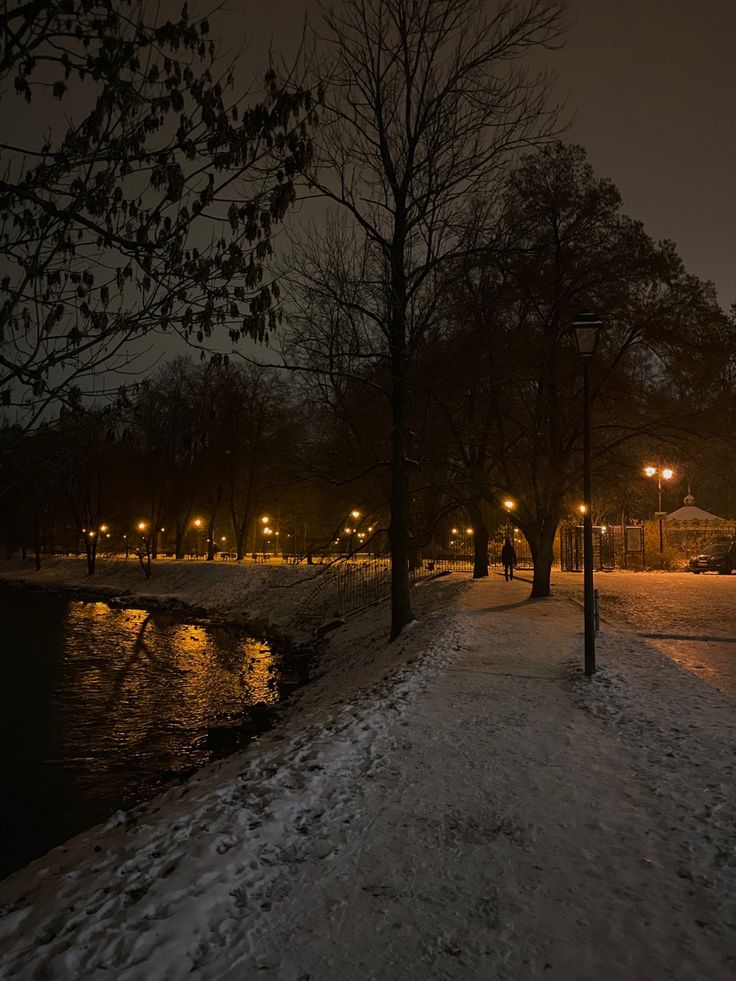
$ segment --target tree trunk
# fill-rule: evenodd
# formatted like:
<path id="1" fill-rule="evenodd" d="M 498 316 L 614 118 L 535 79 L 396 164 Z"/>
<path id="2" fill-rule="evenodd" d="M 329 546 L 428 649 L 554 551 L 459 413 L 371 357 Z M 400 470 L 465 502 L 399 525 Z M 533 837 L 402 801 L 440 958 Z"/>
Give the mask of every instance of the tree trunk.
<path id="1" fill-rule="evenodd" d="M 551 596 L 550 580 L 553 561 L 553 546 L 558 524 L 550 521 L 529 537 L 527 536 L 531 550 L 534 568 L 531 598 L 542 598 Z"/>
<path id="2" fill-rule="evenodd" d="M 208 527 L 207 557 L 207 561 L 213 561 L 215 556 L 215 543 L 214 539 L 215 533 L 215 515 L 213 512 Z"/>
<path id="3" fill-rule="evenodd" d="M 487 577 L 489 573 L 488 553 L 489 539 L 489 531 L 481 509 L 479 505 L 470 505 L 468 511 L 473 528 L 474 558 L 473 578 L 477 579 Z"/>
<path id="4" fill-rule="evenodd" d="M 389 538 L 391 550 L 391 617 L 390 640 L 396 639 L 404 628 L 412 619 L 412 614 L 409 591 L 409 540 L 408 517 L 408 491 L 406 470 L 402 453 L 399 460 L 395 450 L 392 456 L 391 521 L 389 529 Z M 398 443 L 398 439 L 394 435 L 393 442 Z"/>
<path id="5" fill-rule="evenodd" d="M 137 556 L 146 580 L 150 580 L 151 576 L 151 552 L 149 543 L 145 542 L 144 549 L 137 549 Z"/>
<path id="6" fill-rule="evenodd" d="M 390 524 L 388 534 L 391 552 L 391 617 L 390 640 L 396 639 L 413 617 L 410 599 L 409 556 L 409 493 L 407 463 L 409 424 L 409 395 L 408 362 L 406 343 L 406 291 L 404 269 L 404 228 L 397 213 L 398 233 L 393 244 L 390 348 L 392 381 L 391 402 L 392 429 L 391 434 L 391 463 Z"/>
<path id="7" fill-rule="evenodd" d="M 93 576 L 95 571 L 96 555 L 96 545 L 94 541 L 90 542 L 85 542 L 86 560 L 88 576 Z"/>
<path id="8" fill-rule="evenodd" d="M 177 560 L 183 560 L 185 555 L 184 544 L 185 526 L 177 522 L 175 529 L 175 556 Z"/>

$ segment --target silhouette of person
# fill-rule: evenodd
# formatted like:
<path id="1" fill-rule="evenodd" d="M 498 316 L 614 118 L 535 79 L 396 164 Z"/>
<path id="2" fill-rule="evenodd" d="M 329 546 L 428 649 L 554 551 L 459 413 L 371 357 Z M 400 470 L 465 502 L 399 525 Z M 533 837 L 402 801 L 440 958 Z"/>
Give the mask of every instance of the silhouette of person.
<path id="1" fill-rule="evenodd" d="M 501 559 L 504 569 L 505 580 L 508 581 L 513 578 L 513 571 L 517 560 L 515 550 L 507 536 L 501 551 Z"/>

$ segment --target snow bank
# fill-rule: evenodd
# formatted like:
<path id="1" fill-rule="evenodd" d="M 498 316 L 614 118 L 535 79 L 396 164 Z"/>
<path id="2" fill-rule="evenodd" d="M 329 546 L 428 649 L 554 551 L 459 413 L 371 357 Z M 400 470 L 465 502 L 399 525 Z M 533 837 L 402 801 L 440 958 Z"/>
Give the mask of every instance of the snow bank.
<path id="1" fill-rule="evenodd" d="M 146 582 L 137 559 L 99 558 L 94 577 L 88 577 L 84 558 L 45 558 L 41 571 L 35 571 L 32 560 L 0 561 L 0 579 L 19 582 L 42 588 L 74 589 L 104 598 L 122 597 L 127 605 L 178 604 L 196 607 L 216 616 L 260 630 L 301 634 L 299 624 L 294 622 L 294 617 L 313 591 L 326 567 L 301 565 L 297 566 L 224 562 L 160 560 L 154 563 L 152 577 Z"/>

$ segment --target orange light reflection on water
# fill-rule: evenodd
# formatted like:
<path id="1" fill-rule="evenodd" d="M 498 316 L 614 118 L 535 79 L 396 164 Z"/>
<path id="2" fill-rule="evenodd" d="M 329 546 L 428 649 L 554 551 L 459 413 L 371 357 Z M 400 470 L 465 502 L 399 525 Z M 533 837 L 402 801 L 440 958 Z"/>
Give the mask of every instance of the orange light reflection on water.
<path id="1" fill-rule="evenodd" d="M 249 699 L 251 703 L 261 702 L 272 704 L 278 701 L 278 695 L 274 681 L 275 658 L 270 649 L 263 643 L 248 637 L 241 642 L 241 650 L 243 654 L 244 664 L 243 671 L 244 679 L 250 695 Z"/>
<path id="2" fill-rule="evenodd" d="M 116 758 L 137 761 L 147 770 L 153 759 L 159 769 L 175 769 L 207 761 L 208 755 L 201 747 L 208 728 L 227 719 L 247 718 L 248 707 L 257 702 L 271 704 L 279 700 L 275 681 L 276 657 L 264 642 L 199 624 L 179 623 L 140 609 L 114 609 L 103 603 L 69 602 L 66 616 L 63 666 L 51 721 L 61 757 L 83 759 L 90 771 L 102 772 L 118 765 Z"/>

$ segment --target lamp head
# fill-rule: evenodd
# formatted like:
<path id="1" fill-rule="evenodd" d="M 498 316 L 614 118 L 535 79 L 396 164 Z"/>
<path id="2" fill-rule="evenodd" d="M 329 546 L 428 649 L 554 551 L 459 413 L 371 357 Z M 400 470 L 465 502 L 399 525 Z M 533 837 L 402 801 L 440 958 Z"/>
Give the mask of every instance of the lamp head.
<path id="1" fill-rule="evenodd" d="M 578 354 L 585 360 L 593 357 L 597 347 L 602 323 L 594 313 L 579 313 L 573 324 L 573 334 Z"/>

